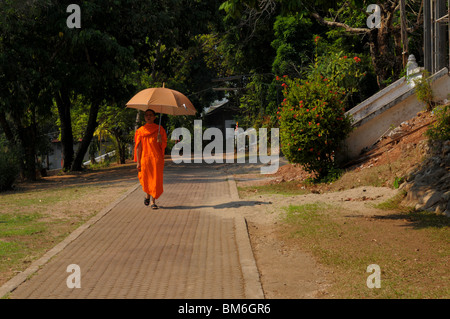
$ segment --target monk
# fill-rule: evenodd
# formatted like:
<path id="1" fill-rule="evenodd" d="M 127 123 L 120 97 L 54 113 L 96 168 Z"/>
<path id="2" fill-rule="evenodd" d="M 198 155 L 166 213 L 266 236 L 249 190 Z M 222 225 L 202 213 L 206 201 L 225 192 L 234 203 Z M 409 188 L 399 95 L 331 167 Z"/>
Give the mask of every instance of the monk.
<path id="1" fill-rule="evenodd" d="M 150 203 L 150 198 L 152 201 L 151 209 L 158 209 L 156 202 L 163 192 L 163 180 L 164 158 L 165 149 L 167 144 L 167 136 L 164 128 L 154 123 L 156 116 L 155 112 L 149 108 L 144 114 L 146 124 L 138 129 L 135 134 L 135 138 L 134 161 L 137 162 L 138 177 L 143 190 L 146 194 L 144 201 L 144 203 L 147 207 Z"/>

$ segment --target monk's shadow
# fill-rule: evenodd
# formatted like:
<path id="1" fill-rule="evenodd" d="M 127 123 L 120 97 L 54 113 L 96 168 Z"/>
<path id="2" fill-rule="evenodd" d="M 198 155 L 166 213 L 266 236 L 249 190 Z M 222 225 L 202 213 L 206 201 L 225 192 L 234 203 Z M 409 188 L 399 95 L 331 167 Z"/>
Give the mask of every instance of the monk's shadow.
<path id="1" fill-rule="evenodd" d="M 198 209 L 205 208 L 221 209 L 228 208 L 234 208 L 245 207 L 261 205 L 266 205 L 271 204 L 271 202 L 253 201 L 233 201 L 231 202 L 218 204 L 216 205 L 176 205 L 174 206 L 160 205 L 160 207 L 165 209 L 184 210 Z"/>

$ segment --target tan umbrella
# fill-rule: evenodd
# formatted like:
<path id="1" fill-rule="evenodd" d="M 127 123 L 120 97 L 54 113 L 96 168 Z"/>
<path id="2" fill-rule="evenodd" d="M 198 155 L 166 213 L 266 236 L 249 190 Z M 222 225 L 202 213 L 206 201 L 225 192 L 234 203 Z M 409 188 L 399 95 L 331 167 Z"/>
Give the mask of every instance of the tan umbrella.
<path id="1" fill-rule="evenodd" d="M 163 83 L 163 88 L 151 88 L 145 89 L 139 92 L 126 104 L 127 108 L 132 108 L 144 111 L 151 109 L 157 113 L 162 113 L 172 115 L 195 115 L 197 111 L 189 99 L 181 93 L 175 90 L 165 88 Z M 158 140 L 160 140 L 159 129 L 158 130 Z M 161 124 L 161 115 L 159 121 L 159 127 Z"/>
<path id="2" fill-rule="evenodd" d="M 145 89 L 139 92 L 126 104 L 128 108 L 135 108 L 144 111 L 151 109 L 158 113 L 162 113 L 172 115 L 196 115 L 196 109 L 187 97 L 178 91 L 166 88 L 151 88 Z"/>

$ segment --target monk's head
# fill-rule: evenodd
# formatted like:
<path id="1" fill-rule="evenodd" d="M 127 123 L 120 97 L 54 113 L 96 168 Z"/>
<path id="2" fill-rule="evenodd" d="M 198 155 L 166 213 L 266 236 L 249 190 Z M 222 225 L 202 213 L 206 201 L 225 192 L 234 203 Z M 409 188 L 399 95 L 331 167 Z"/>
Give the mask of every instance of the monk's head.
<path id="1" fill-rule="evenodd" d="M 147 123 L 153 123 L 156 117 L 156 113 L 153 110 L 149 109 L 147 110 L 146 110 L 144 114 L 144 118 Z"/>

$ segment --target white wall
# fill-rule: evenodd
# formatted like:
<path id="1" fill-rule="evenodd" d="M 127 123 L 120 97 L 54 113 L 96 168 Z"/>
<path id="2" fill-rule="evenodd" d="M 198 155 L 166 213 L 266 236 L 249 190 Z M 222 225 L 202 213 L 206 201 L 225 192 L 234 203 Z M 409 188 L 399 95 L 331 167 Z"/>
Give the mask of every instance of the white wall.
<path id="1" fill-rule="evenodd" d="M 420 111 L 425 110 L 425 105 L 417 100 L 414 87 L 406 82 L 403 78 L 381 91 L 347 112 L 353 116 L 355 129 L 349 136 L 345 142 L 346 150 L 344 156 L 350 159 L 357 157 L 365 147 L 369 148 L 374 144 L 393 127 L 396 127 L 403 122 L 412 119 Z M 444 69 L 432 76 L 432 87 L 434 99 L 437 101 L 447 99 L 450 92 L 450 77 L 448 73 L 448 68 Z"/>

